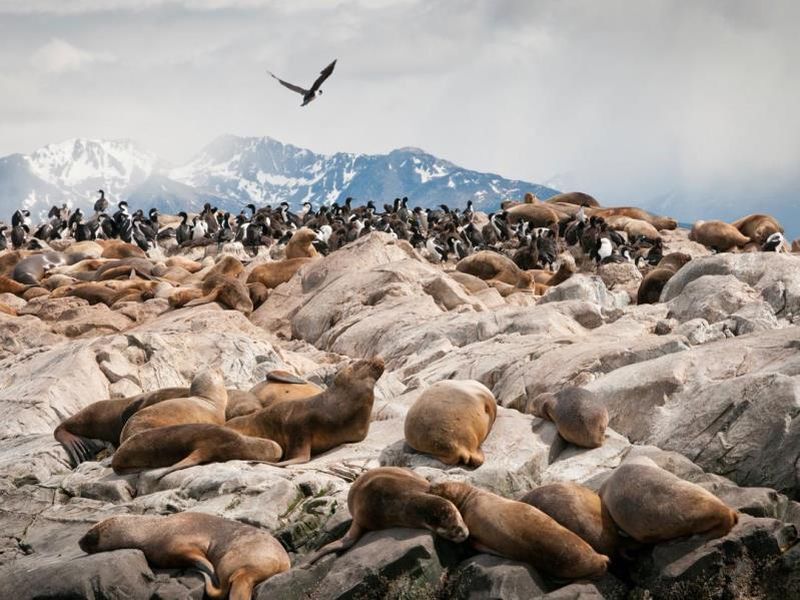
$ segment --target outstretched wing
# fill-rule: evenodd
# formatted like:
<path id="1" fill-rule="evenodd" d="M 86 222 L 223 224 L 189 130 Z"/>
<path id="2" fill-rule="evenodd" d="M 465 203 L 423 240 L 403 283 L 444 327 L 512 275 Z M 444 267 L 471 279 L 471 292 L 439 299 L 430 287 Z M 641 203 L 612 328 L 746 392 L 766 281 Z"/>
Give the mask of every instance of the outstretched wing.
<path id="1" fill-rule="evenodd" d="M 311 93 L 315 93 L 326 79 L 333 73 L 335 65 L 338 60 L 335 60 L 322 70 L 319 76 L 314 83 L 310 91 Z"/>
<path id="2" fill-rule="evenodd" d="M 279 83 L 287 88 L 304 96 L 309 92 L 301 87 L 287 82 L 281 79 L 276 76 L 271 72 L 268 73 L 279 82 Z"/>

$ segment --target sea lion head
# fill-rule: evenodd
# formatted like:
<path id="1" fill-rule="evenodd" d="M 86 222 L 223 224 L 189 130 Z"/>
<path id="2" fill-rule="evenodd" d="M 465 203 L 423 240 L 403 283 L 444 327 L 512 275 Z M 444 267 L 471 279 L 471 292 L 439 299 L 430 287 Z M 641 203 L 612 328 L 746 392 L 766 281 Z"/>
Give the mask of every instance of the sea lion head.
<path id="1" fill-rule="evenodd" d="M 464 542 L 469 536 L 469 530 L 456 506 L 448 500 L 437 496 L 432 496 L 431 501 L 425 506 L 426 516 L 425 521 L 432 531 L 441 537 L 457 543 Z"/>
<path id="2" fill-rule="evenodd" d="M 295 232 L 291 239 L 292 242 L 297 242 L 298 244 L 305 245 L 309 244 L 317 239 L 316 233 L 309 228 L 303 227 Z"/>
<path id="3" fill-rule="evenodd" d="M 190 390 L 190 395 L 213 399 L 217 399 L 223 395 L 227 398 L 227 393 L 225 389 L 223 376 L 220 370 L 212 368 L 200 372 L 196 374 L 191 383 Z"/>
<path id="4" fill-rule="evenodd" d="M 125 522 L 137 518 L 129 515 L 125 516 L 117 516 L 106 519 L 96 524 L 80 539 L 78 543 L 81 549 L 88 554 L 113 550 L 122 548 L 124 543 L 120 533 L 128 528 L 131 524 Z"/>
<path id="5" fill-rule="evenodd" d="M 383 359 L 379 357 L 371 359 L 365 359 L 354 362 L 338 372 L 334 380 L 334 384 L 340 384 L 351 383 L 354 381 L 362 381 L 372 387 L 383 373 L 385 365 Z"/>
<path id="6" fill-rule="evenodd" d="M 554 393 L 542 393 L 536 396 L 531 403 L 528 411 L 535 416 L 541 418 L 552 420 L 551 413 L 553 407 L 556 401 L 556 397 Z"/>

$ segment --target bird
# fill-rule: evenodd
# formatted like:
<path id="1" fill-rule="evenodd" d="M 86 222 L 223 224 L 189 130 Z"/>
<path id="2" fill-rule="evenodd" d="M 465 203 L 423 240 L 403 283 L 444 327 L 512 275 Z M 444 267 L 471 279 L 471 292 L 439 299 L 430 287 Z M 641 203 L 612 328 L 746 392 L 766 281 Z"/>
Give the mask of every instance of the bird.
<path id="1" fill-rule="evenodd" d="M 319 76 L 308 90 L 296 85 L 287 82 L 279 78 L 271 72 L 268 73 L 285 87 L 303 96 L 303 102 L 300 107 L 305 106 L 323 93 L 320 87 L 325 80 L 332 74 L 337 61 L 336 59 L 322 70 Z"/>

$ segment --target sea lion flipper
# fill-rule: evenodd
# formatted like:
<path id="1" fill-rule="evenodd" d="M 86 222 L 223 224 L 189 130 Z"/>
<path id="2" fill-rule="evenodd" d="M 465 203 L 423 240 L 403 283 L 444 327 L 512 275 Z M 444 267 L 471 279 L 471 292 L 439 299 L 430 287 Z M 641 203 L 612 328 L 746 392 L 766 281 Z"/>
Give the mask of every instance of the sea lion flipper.
<path id="1" fill-rule="evenodd" d="M 267 373 L 266 380 L 276 382 L 290 384 L 304 384 L 308 383 L 306 380 L 294 375 L 288 371 L 280 370 L 272 370 Z"/>
<path id="2" fill-rule="evenodd" d="M 348 549 L 354 545 L 361 537 L 365 532 L 363 528 L 353 521 L 347 533 L 340 539 L 324 546 L 308 558 L 306 562 L 301 565 L 301 568 L 308 568 L 321 558 L 331 553 L 339 553 Z"/>
<path id="3" fill-rule="evenodd" d="M 195 306 L 209 303 L 214 302 L 217 298 L 220 292 L 220 288 L 216 288 L 208 294 L 187 302 L 184 306 L 187 307 Z"/>
<path id="4" fill-rule="evenodd" d="M 208 559 L 197 551 L 193 549 L 187 553 L 191 566 L 199 571 L 205 580 L 205 590 L 207 595 L 212 598 L 218 598 L 222 596 L 222 591 L 219 579 L 215 571 L 213 566 Z"/>

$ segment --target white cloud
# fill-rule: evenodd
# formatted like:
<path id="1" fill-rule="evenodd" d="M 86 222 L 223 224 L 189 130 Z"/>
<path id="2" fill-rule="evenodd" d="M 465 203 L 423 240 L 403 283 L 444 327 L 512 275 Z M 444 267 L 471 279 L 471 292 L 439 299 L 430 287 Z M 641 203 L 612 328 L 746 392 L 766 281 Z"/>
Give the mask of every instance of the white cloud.
<path id="1" fill-rule="evenodd" d="M 34 52 L 30 59 L 33 66 L 42 71 L 50 73 L 59 73 L 80 70 L 91 64 L 101 62 L 114 62 L 114 57 L 107 53 L 93 53 L 79 48 L 63 40 L 54 38 Z"/>

